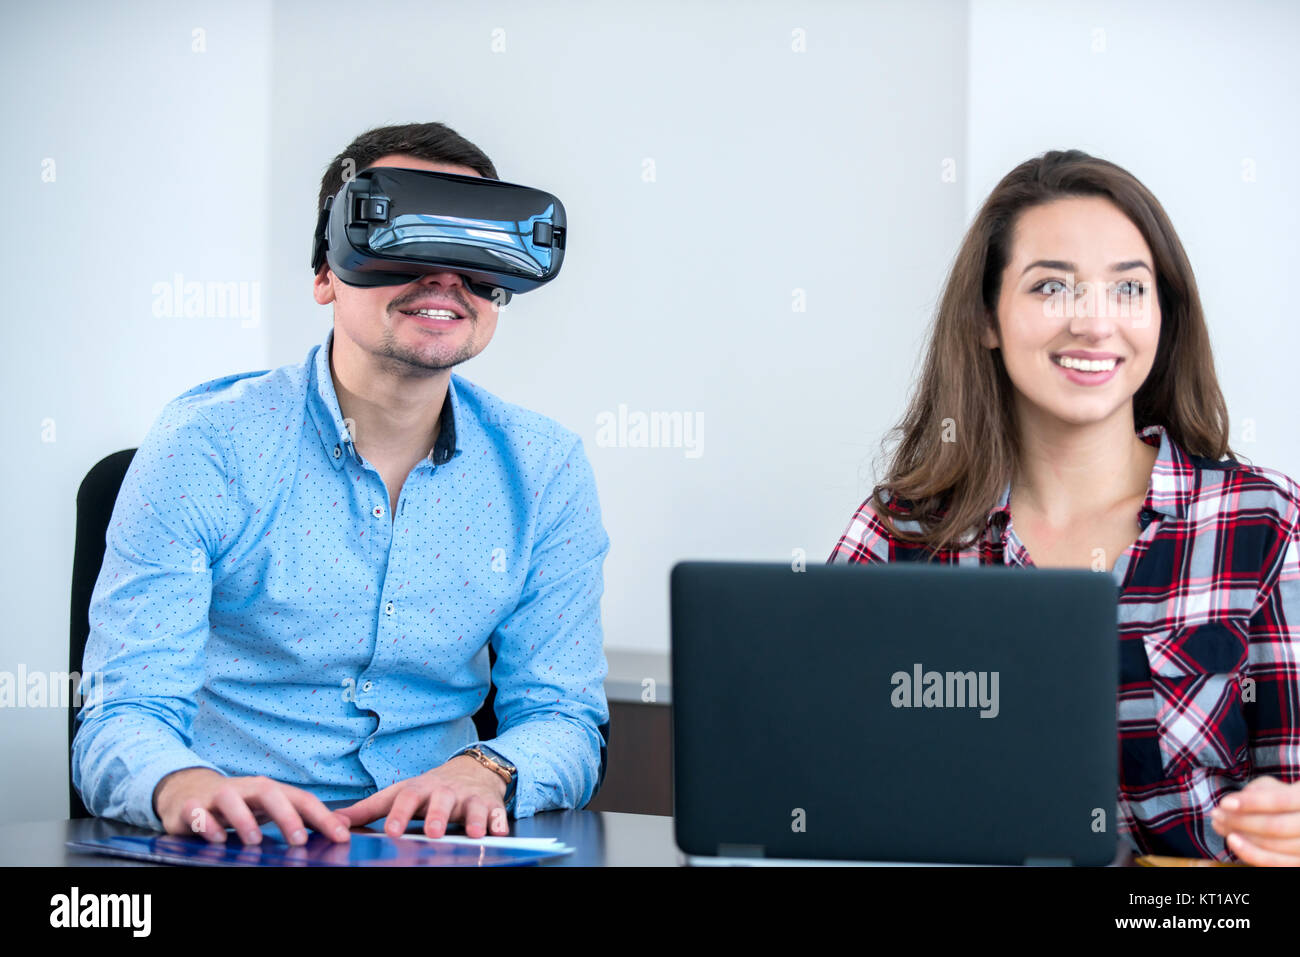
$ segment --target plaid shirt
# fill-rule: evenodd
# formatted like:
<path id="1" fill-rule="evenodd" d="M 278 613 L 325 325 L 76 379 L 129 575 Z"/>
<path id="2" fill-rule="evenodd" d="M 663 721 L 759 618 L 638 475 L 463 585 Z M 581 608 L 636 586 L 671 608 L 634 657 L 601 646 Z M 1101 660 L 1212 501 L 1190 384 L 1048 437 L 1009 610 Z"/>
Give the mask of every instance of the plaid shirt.
<path id="1" fill-rule="evenodd" d="M 1300 486 L 1282 473 L 1257 467 L 1190 456 L 1157 425 L 1141 430 L 1141 439 L 1159 450 L 1147 495 L 1138 516 L 1141 533 L 1111 571 L 1119 587 L 1119 829 L 1142 853 L 1236 860 L 1210 825 L 1210 813 L 1221 797 L 1260 775 L 1271 775 L 1288 784 L 1300 776 Z M 1009 484 L 986 518 L 982 536 L 967 549 L 940 549 L 933 561 L 947 564 L 1033 566 L 1011 523 Z M 892 539 L 867 501 L 857 511 L 827 561 L 831 563 L 925 560 L 924 547 Z M 903 520 L 900 529 L 917 529 L 916 522 Z"/>

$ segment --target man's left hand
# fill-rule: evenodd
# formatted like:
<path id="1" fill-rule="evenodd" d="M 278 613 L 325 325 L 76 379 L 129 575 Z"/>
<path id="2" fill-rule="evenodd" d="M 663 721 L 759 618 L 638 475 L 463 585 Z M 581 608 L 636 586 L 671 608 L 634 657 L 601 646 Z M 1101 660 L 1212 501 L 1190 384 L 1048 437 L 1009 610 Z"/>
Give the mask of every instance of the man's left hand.
<path id="1" fill-rule="evenodd" d="M 463 823 L 466 836 L 473 838 L 486 836 L 490 824 L 493 835 L 507 835 L 509 830 L 504 802 L 507 785 L 503 778 L 469 755 L 459 755 L 440 766 L 416 777 L 397 782 L 354 804 L 334 812 L 348 818 L 354 828 L 386 816 L 385 833 L 395 837 L 404 834 L 411 818 L 424 814 L 424 834 L 432 838 L 444 837 L 447 824 L 454 821 Z"/>

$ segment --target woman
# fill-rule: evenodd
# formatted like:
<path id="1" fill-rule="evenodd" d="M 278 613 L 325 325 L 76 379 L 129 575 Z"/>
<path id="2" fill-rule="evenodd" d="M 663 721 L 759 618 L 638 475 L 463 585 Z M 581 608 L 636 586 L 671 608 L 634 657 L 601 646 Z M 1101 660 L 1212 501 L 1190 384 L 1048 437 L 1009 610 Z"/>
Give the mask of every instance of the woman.
<path id="1" fill-rule="evenodd" d="M 1164 209 L 1145 187 L 1124 169 L 1078 151 L 1046 153 L 1015 168 L 993 189 L 963 241 L 937 311 L 922 376 L 897 436 L 886 476 L 858 510 L 829 558 L 832 563 L 926 560 L 948 563 L 1091 568 L 1113 574 L 1119 590 L 1120 828 L 1142 852 L 1279 866 L 1300 864 L 1300 490 L 1286 475 L 1238 462 L 1228 445 L 1228 423 L 1192 269 Z"/>

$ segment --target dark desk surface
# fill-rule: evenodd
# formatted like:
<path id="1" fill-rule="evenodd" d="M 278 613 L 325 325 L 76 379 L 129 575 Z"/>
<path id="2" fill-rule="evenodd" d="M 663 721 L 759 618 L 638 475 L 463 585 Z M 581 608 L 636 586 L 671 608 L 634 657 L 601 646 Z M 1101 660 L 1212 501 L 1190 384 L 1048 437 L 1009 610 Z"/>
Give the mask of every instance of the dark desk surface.
<path id="1" fill-rule="evenodd" d="M 511 820 L 511 835 L 522 837 L 555 837 L 575 848 L 575 853 L 559 860 L 559 866 L 674 866 L 680 863 L 673 835 L 672 817 L 586 810 L 544 812 L 523 820 Z M 66 841 L 119 833 L 154 834 L 110 819 L 86 819 L 41 821 L 0 826 L 0 866 L 155 866 L 144 862 L 76 852 L 66 846 Z"/>
<path id="2" fill-rule="evenodd" d="M 685 861 L 675 844 L 672 817 L 601 811 L 547 811 L 523 820 L 510 819 L 511 835 L 521 837 L 555 837 L 576 849 L 574 854 L 561 858 L 554 866 L 679 866 Z M 0 866 L 157 866 L 145 862 L 78 852 L 66 846 L 66 841 L 117 834 L 147 834 L 156 833 L 106 819 L 88 819 L 39 821 L 0 826 Z M 1135 863 L 1126 843 L 1121 841 L 1114 864 L 1122 866 Z M 346 806 L 348 802 L 326 802 L 328 807 Z M 368 826 L 381 829 L 382 821 Z"/>

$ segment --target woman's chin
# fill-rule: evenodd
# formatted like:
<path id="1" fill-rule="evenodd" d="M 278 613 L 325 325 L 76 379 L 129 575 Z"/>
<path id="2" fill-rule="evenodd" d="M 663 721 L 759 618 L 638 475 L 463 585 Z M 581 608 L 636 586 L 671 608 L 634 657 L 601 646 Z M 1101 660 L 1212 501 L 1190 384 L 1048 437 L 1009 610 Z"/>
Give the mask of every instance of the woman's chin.
<path id="1" fill-rule="evenodd" d="M 1113 420 L 1123 407 L 1110 404 L 1103 405 L 1095 403 L 1089 403 L 1087 408 L 1077 405 L 1049 410 L 1048 414 L 1062 423 L 1074 427 L 1080 428 L 1099 425 Z"/>
<path id="2" fill-rule="evenodd" d="M 1073 427 L 1085 427 L 1097 425 L 1111 420 L 1131 406 L 1132 395 L 1122 397 L 1097 395 L 1088 397 L 1052 395 L 1041 401 L 1030 398 L 1025 402 L 1032 416 L 1040 421 L 1049 422 L 1053 421 Z"/>

